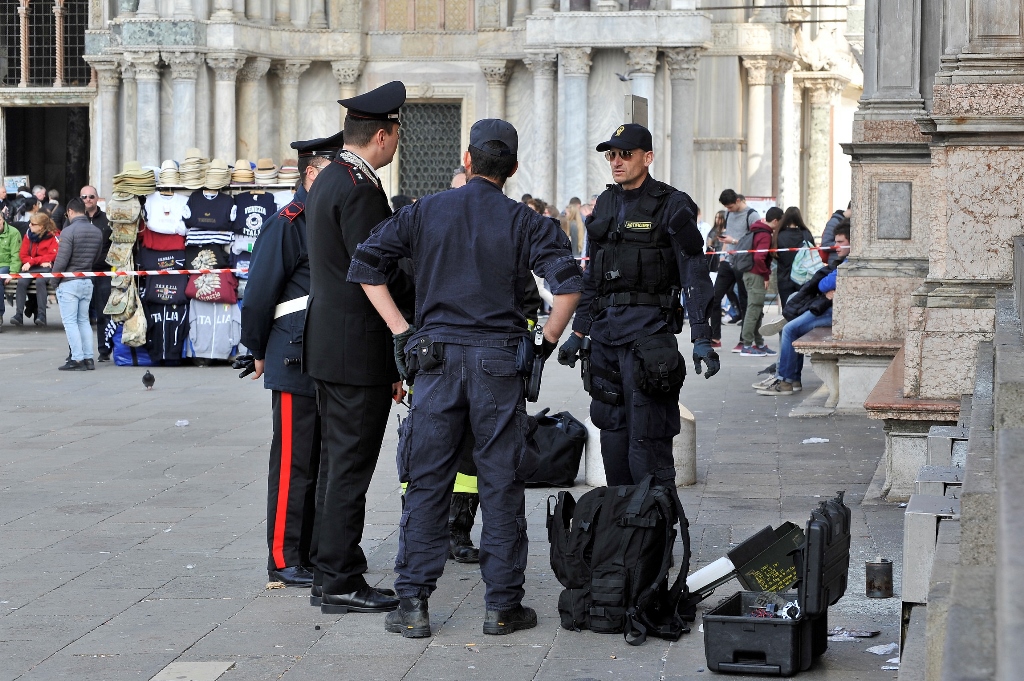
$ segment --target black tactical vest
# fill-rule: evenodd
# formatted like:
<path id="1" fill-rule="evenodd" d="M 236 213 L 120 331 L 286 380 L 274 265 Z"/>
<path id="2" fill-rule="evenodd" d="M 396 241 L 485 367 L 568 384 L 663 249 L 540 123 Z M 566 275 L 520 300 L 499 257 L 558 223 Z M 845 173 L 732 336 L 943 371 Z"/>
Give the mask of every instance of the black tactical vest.
<path id="1" fill-rule="evenodd" d="M 615 202 L 610 191 L 606 191 L 598 201 L 594 217 L 587 227 L 593 260 L 590 264 L 597 287 L 594 312 L 616 305 L 654 305 L 664 308 L 678 307 L 680 284 L 674 245 L 664 224 L 663 209 L 666 197 L 675 190 L 653 178 L 648 181 L 646 190 L 634 205 L 621 225 L 617 222 Z"/>

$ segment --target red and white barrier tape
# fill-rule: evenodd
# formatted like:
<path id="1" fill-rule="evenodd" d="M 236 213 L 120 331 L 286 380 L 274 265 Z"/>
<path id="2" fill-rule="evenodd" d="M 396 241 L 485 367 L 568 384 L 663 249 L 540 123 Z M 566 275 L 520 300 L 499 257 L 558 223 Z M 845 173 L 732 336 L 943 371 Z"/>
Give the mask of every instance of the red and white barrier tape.
<path id="1" fill-rule="evenodd" d="M 87 272 L 61 272 L 57 273 L 39 272 L 28 272 L 4 274 L 0 274 L 0 279 L 4 280 L 11 279 L 44 279 L 134 276 L 181 275 L 204 274 L 215 274 L 227 272 L 238 273 L 247 273 L 249 268 L 222 268 L 220 269 L 194 269 L 150 270 L 107 271 Z"/>
<path id="2" fill-rule="evenodd" d="M 815 246 L 813 247 L 772 248 L 768 249 L 734 250 L 713 251 L 705 252 L 705 255 L 731 255 L 743 253 L 767 253 L 790 252 L 797 252 L 806 250 L 819 251 L 834 251 L 839 250 L 834 246 Z M 578 256 L 576 260 L 590 260 L 585 256 Z"/>

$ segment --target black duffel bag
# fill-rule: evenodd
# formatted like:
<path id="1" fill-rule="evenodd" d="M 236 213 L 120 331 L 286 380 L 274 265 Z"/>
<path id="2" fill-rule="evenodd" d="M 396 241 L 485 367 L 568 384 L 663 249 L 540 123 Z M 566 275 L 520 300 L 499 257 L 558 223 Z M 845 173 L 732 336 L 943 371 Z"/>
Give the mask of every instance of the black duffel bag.
<path id="1" fill-rule="evenodd" d="M 538 427 L 534 436 L 539 452 L 539 465 L 535 473 L 526 480 L 527 486 L 550 487 L 571 487 L 575 483 L 587 438 L 587 428 L 568 412 L 560 412 L 549 416 L 547 408 L 535 415 Z"/>

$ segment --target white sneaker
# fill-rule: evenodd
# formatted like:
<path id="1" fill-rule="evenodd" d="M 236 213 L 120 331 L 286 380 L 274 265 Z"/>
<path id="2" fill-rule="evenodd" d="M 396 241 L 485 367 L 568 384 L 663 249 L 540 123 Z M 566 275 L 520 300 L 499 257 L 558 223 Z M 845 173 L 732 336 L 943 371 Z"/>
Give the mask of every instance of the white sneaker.
<path id="1" fill-rule="evenodd" d="M 781 332 L 783 328 L 789 321 L 780 316 L 772 320 L 763 324 L 759 327 L 758 331 L 761 336 L 772 336 Z"/>
<path id="2" fill-rule="evenodd" d="M 752 388 L 756 390 L 759 389 L 765 388 L 771 385 L 775 381 L 779 379 L 774 375 L 770 375 L 763 380 L 752 384 Z"/>
<path id="3" fill-rule="evenodd" d="M 794 381 L 796 382 L 792 382 L 792 391 L 795 392 L 800 392 L 802 389 L 802 383 L 799 381 Z"/>

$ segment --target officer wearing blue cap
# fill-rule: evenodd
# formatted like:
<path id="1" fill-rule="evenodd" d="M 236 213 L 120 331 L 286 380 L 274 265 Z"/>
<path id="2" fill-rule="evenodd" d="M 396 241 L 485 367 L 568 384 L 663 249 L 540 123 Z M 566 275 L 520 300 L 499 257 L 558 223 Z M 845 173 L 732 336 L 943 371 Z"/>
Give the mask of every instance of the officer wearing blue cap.
<path id="1" fill-rule="evenodd" d="M 713 295 L 702 238 L 696 224 L 697 207 L 688 195 L 650 177 L 649 168 L 654 159 L 651 131 L 637 123 L 618 126 L 609 140 L 597 146 L 610 163 L 614 184 L 607 185 L 587 223 L 589 265 L 584 275 L 585 291 L 568 340 L 559 348 L 558 362 L 572 366 L 583 353 L 584 385 L 592 395 L 591 418 L 601 432 L 601 445 L 608 485 L 634 485 L 652 473 L 660 483 L 675 489 L 672 439 L 680 430 L 678 396 L 685 374 L 685 360 L 680 355 L 675 334 L 682 330 L 681 290 L 690 322 L 693 358 L 698 375 L 705 364 L 708 379 L 720 370 L 718 354 L 712 348 L 708 318 Z M 583 339 L 590 335 L 590 351 Z"/>
<path id="2" fill-rule="evenodd" d="M 573 257 L 569 240 L 556 222 L 503 195 L 504 181 L 516 171 L 518 140 L 515 128 L 503 120 L 491 119 L 475 122 L 463 161 L 470 181 L 463 187 L 426 196 L 381 224 L 353 255 L 348 281 L 360 283 L 394 335 L 399 368 L 416 381 L 399 457 L 400 480 L 408 482 L 400 528 L 395 587 L 401 605 L 385 619 L 385 630 L 409 637 L 430 636 L 428 601 L 444 568 L 449 542 L 446 519 L 459 461 L 457 448 L 468 425 L 475 439 L 474 454 L 483 523 L 479 553 L 481 572 L 486 584 L 484 634 L 504 634 L 536 626 L 536 611 L 522 605 L 528 548 L 523 477 L 535 466 L 536 451 L 529 432 L 537 426 L 525 412 L 524 379 L 517 365 L 517 348 L 529 342 L 522 303 L 531 269 L 546 279 L 554 296 L 553 309 L 544 330 L 543 358 L 550 354 L 573 313 L 583 285 L 581 272 Z M 417 295 L 414 324 L 408 324 L 384 284 L 400 258 L 412 258 Z"/>
<path id="3" fill-rule="evenodd" d="M 291 202 L 264 222 L 251 257 L 248 282 L 242 308 L 242 343 L 250 350 L 254 363 L 253 381 L 263 376 L 265 389 L 271 389 L 274 431 L 271 447 L 268 487 L 267 527 L 269 556 L 268 572 L 271 581 L 281 581 L 287 586 L 310 587 L 313 577 L 309 570 L 315 506 L 314 502 L 320 458 L 320 421 L 315 404 L 315 387 L 311 378 L 301 372 L 300 359 L 306 300 L 309 292 L 309 268 L 304 204 L 308 190 L 322 168 L 328 165 L 342 143 L 342 132 L 332 137 L 291 143 L 291 147 L 297 151 L 301 184 Z"/>
<path id="4" fill-rule="evenodd" d="M 399 140 L 398 112 L 405 99 L 405 86 L 396 81 L 364 94 L 339 102 L 348 108 L 344 128 L 344 145 L 332 162 L 322 169 L 306 200 L 310 272 L 310 288 L 303 341 L 303 370 L 314 379 L 322 423 L 323 461 L 319 483 L 323 500 L 317 511 L 317 547 L 311 603 L 319 603 L 324 613 L 381 612 L 397 608 L 398 600 L 369 586 L 364 577 L 368 565 L 360 544 L 365 518 L 365 498 L 382 444 L 393 394 L 401 388 L 390 333 L 359 285 L 345 282 L 350 260 L 358 244 L 367 238 L 374 226 L 392 214 L 376 170 L 392 162 Z M 413 307 L 411 280 L 399 269 L 387 280 L 394 296 L 407 310 Z"/>

